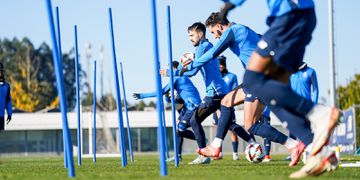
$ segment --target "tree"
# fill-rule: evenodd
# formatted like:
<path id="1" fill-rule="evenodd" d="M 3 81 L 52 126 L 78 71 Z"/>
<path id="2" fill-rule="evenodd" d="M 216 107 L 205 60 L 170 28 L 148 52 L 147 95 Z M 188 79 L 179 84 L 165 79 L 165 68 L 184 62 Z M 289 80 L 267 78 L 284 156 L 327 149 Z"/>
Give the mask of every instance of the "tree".
<path id="1" fill-rule="evenodd" d="M 337 89 L 339 103 L 339 107 L 342 109 L 347 109 L 355 105 L 360 105 L 360 74 L 355 74 L 353 79 L 345 86 L 339 86 Z M 359 134 L 360 126 L 360 107 L 356 107 L 356 127 L 358 132 L 356 136 L 357 136 L 357 144 L 358 148 L 360 144 L 359 139 L 360 141 L 360 132 Z"/>
<path id="2" fill-rule="evenodd" d="M 100 100 L 99 104 L 102 108 L 102 110 L 111 111 L 115 110 L 116 108 L 116 101 L 112 94 L 111 93 L 107 93 L 109 94 L 106 94 L 100 98 Z"/>
<path id="3" fill-rule="evenodd" d="M 140 100 L 136 105 L 136 110 L 139 111 L 143 111 L 146 106 L 145 102 L 142 100 Z"/>
<path id="4" fill-rule="evenodd" d="M 13 99 L 13 103 L 16 108 L 31 112 L 40 110 L 52 105 L 53 106 L 58 106 L 57 96 L 56 81 L 54 72 L 54 68 L 52 60 L 52 52 L 50 48 L 46 43 L 43 43 L 36 49 L 28 38 L 23 38 L 20 42 L 16 37 L 12 40 L 4 39 L 0 41 L 0 61 L 5 65 L 5 79 L 9 82 Z M 68 111 L 69 110 L 73 109 L 75 105 L 75 77 L 74 54 L 73 49 L 68 53 L 63 54 L 63 59 L 62 66 L 63 64 L 64 81 Z M 80 78 L 86 74 L 80 69 Z M 57 101 L 57 105 L 53 103 Z"/>

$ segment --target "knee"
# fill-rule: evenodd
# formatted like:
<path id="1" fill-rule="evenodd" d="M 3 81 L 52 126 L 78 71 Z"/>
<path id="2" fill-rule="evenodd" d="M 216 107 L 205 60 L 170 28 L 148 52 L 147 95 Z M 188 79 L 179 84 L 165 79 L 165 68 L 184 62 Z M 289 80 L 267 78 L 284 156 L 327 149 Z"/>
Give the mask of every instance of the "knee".
<path id="1" fill-rule="evenodd" d="M 221 101 L 221 105 L 227 107 L 231 107 L 231 97 L 227 95 L 227 96 L 224 97 Z"/>

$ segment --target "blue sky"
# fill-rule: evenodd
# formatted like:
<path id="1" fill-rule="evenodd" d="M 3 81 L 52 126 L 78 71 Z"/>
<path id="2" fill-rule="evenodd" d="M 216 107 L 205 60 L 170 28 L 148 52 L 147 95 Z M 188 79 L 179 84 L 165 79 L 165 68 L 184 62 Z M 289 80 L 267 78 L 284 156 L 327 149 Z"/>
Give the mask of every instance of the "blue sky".
<path id="1" fill-rule="evenodd" d="M 150 91 L 155 89 L 153 69 L 153 54 L 150 0 L 132 1 L 100 0 L 87 1 L 83 0 L 52 0 L 53 7 L 59 6 L 60 10 L 62 41 L 63 52 L 68 52 L 74 45 L 74 37 L 73 26 L 78 24 L 80 62 L 86 71 L 85 43 L 89 41 L 92 45 L 92 59 L 99 59 L 100 44 L 104 44 L 104 92 L 114 92 L 114 87 L 109 29 L 108 8 L 112 7 L 115 32 L 117 59 L 123 62 L 128 101 L 134 102 L 131 95 L 134 92 Z M 166 25 L 166 6 L 171 5 L 172 17 L 173 58 L 178 59 L 184 52 L 195 51 L 187 36 L 187 27 L 193 23 L 199 21 L 204 22 L 210 13 L 219 10 L 222 4 L 220 0 L 158 0 L 157 5 L 161 66 L 165 68 L 168 60 Z M 360 63 L 356 54 L 360 48 L 360 37 L 359 33 L 360 23 L 356 18 L 360 16 L 360 11 L 356 8 L 360 6 L 360 0 L 350 0 L 344 1 L 334 0 L 335 17 L 336 69 L 337 74 L 336 78 L 337 84 L 345 85 L 355 73 L 360 73 Z M 50 36 L 44 0 L 29 1 L 13 0 L 9 1 L 2 1 L 0 7 L 0 19 L 1 23 L 0 38 L 19 38 L 28 37 L 37 48 L 42 42 L 50 43 Z M 320 89 L 320 96 L 328 100 L 329 78 L 328 47 L 328 5 L 326 0 L 316 0 L 317 26 L 311 43 L 308 47 L 305 57 L 305 61 L 317 70 Z M 259 33 L 265 32 L 267 28 L 265 21 L 268 11 L 265 0 L 248 0 L 244 5 L 231 12 L 229 20 L 246 25 Z M 224 53 L 228 58 L 228 69 L 237 74 L 240 82 L 244 71 L 239 60 L 228 50 Z M 198 87 L 201 94 L 204 95 L 204 85 L 200 74 L 193 78 L 194 82 Z M 214 43 L 218 42 L 208 33 L 208 39 Z M 163 79 L 163 84 L 169 80 Z"/>

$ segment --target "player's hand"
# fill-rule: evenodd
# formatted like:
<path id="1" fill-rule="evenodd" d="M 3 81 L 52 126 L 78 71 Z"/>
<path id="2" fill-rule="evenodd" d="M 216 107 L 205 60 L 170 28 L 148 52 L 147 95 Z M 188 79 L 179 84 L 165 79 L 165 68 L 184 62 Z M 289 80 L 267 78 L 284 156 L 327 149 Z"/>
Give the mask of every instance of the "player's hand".
<path id="1" fill-rule="evenodd" d="M 184 76 L 182 75 L 184 74 L 187 70 L 188 72 L 187 67 L 183 67 L 180 72 L 180 76 Z"/>
<path id="2" fill-rule="evenodd" d="M 226 2 L 225 4 L 220 11 L 220 19 L 223 20 L 227 17 L 229 11 L 236 7 L 236 6 L 229 2 Z"/>
<path id="3" fill-rule="evenodd" d="M 160 75 L 164 77 L 168 76 L 167 75 L 167 70 L 165 69 L 161 69 L 160 71 Z"/>
<path id="4" fill-rule="evenodd" d="M 182 63 L 183 68 L 186 68 L 188 64 L 189 65 L 192 61 L 192 60 L 187 58 L 183 58 L 181 63 Z"/>
<path id="5" fill-rule="evenodd" d="M 138 93 L 133 93 L 133 96 L 136 100 L 141 99 L 140 96 L 140 94 Z"/>
<path id="6" fill-rule="evenodd" d="M 11 120 L 11 115 L 8 115 L 6 120 L 7 124 L 9 124 Z"/>
<path id="7" fill-rule="evenodd" d="M 191 52 L 188 52 L 184 54 L 183 57 L 187 57 L 185 58 L 189 59 L 193 60 L 195 58 L 195 54 Z"/>

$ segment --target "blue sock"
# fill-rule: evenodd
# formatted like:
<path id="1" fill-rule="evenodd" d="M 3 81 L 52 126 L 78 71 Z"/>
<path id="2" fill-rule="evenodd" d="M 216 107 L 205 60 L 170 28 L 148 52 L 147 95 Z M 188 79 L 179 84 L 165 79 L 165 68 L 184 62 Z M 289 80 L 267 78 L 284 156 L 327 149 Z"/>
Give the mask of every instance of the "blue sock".
<path id="1" fill-rule="evenodd" d="M 262 138 L 264 139 L 264 143 L 265 151 L 266 155 L 270 155 L 271 146 L 271 142 L 268 138 L 264 137 L 266 138 Z M 262 116 L 261 118 L 261 122 L 270 125 L 270 117 Z"/>
<path id="2" fill-rule="evenodd" d="M 177 140 L 178 154 L 181 155 L 182 153 L 183 139 L 184 139 L 181 132 L 178 132 L 177 136 Z"/>
<path id="3" fill-rule="evenodd" d="M 184 138 L 190 139 L 191 140 L 195 140 L 195 136 L 193 132 L 190 130 L 184 130 L 186 131 L 182 132 Z"/>
<path id="4" fill-rule="evenodd" d="M 256 123 L 252 125 L 248 131 L 249 131 L 249 133 L 260 136 L 264 138 L 266 138 L 274 142 L 280 143 L 281 144 L 285 144 L 286 140 L 287 140 L 287 136 L 280 132 L 278 130 L 267 124 L 266 123 L 256 122 Z"/>
<path id="5" fill-rule="evenodd" d="M 234 110 L 231 106 L 231 108 L 221 105 L 220 110 L 220 117 L 218 121 L 217 131 L 216 134 L 216 138 L 224 139 L 230 126 L 232 115 L 232 111 L 234 111 Z"/>
<path id="6" fill-rule="evenodd" d="M 297 137 L 290 132 L 289 135 L 289 137 L 293 139 L 297 139 Z"/>
<path id="7" fill-rule="evenodd" d="M 200 118 L 197 114 L 197 111 L 196 111 L 190 120 L 190 124 L 194 132 L 196 141 L 197 141 L 198 147 L 201 149 L 206 147 L 205 137 L 205 133 L 203 128 L 201 124 L 204 118 Z"/>
<path id="8" fill-rule="evenodd" d="M 306 117 L 306 116 L 313 106 L 315 104 L 310 101 L 300 96 L 293 91 L 291 89 L 288 85 L 282 82 L 268 78 L 262 73 L 257 72 L 248 70 L 245 71 L 243 82 L 243 86 L 246 91 L 262 100 L 268 105 L 273 105 L 282 107 L 288 110 L 293 113 L 301 115 L 302 117 Z"/>
<path id="9" fill-rule="evenodd" d="M 301 117 L 295 115 L 280 107 L 270 106 L 271 111 L 279 118 L 281 122 L 286 124 L 286 126 L 293 135 L 301 140 L 306 146 L 310 144 L 312 142 L 313 138 L 313 134 L 312 134 L 309 121 Z"/>
<path id="10" fill-rule="evenodd" d="M 234 154 L 235 153 L 239 152 L 238 151 L 238 141 L 233 141 L 232 144 Z"/>
<path id="11" fill-rule="evenodd" d="M 245 141 L 248 142 L 250 141 L 252 137 L 250 136 L 248 132 L 247 133 L 243 127 L 239 125 L 234 122 L 232 122 L 229 129 L 234 133 Z"/>
<path id="12" fill-rule="evenodd" d="M 264 138 L 264 143 L 266 155 L 270 155 L 271 146 L 271 142 L 268 138 Z"/>

